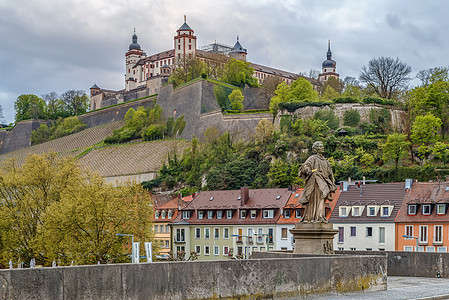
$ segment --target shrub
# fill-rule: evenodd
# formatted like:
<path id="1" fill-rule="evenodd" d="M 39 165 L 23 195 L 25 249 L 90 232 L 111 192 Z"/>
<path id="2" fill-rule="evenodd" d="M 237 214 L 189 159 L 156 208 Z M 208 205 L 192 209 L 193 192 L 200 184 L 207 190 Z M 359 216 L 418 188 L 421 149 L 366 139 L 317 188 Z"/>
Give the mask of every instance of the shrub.
<path id="1" fill-rule="evenodd" d="M 343 120 L 343 124 L 346 126 L 356 127 L 359 124 L 360 120 L 360 115 L 358 111 L 356 110 L 350 109 L 352 110 L 345 111 Z"/>
<path id="2" fill-rule="evenodd" d="M 154 125 L 150 125 L 142 134 L 142 137 L 145 141 L 158 139 L 162 139 L 165 130 L 165 126 L 160 124 L 152 124 Z"/>

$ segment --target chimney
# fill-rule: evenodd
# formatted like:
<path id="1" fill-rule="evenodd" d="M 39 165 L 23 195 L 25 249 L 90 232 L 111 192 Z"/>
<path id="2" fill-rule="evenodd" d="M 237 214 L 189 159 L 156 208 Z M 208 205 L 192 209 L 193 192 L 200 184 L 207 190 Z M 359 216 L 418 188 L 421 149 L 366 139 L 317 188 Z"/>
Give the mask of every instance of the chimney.
<path id="1" fill-rule="evenodd" d="M 363 176 L 363 185 L 367 184 L 366 183 L 366 178 L 367 177 Z"/>
<path id="2" fill-rule="evenodd" d="M 242 206 L 245 205 L 249 198 L 249 188 L 247 187 L 241 187 L 241 204 Z"/>
<path id="3" fill-rule="evenodd" d="M 178 202 L 177 200 L 178 204 L 178 210 L 181 210 L 181 202 L 182 200 L 181 195 L 182 197 L 181 193 L 178 193 L 177 198 Z"/>

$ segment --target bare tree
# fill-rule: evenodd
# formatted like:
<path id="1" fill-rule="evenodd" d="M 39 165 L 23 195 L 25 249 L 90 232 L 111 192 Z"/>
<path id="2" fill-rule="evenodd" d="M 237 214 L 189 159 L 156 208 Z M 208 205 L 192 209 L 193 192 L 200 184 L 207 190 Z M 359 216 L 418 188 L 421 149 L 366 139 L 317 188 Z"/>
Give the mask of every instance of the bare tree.
<path id="1" fill-rule="evenodd" d="M 359 77 L 360 81 L 366 83 L 367 86 L 372 88 L 376 94 L 383 98 L 392 99 L 395 95 L 406 87 L 411 78 L 407 76 L 411 73 L 411 67 L 399 60 L 399 58 L 394 59 L 390 57 L 380 57 L 369 60 L 368 66 L 364 66 Z"/>

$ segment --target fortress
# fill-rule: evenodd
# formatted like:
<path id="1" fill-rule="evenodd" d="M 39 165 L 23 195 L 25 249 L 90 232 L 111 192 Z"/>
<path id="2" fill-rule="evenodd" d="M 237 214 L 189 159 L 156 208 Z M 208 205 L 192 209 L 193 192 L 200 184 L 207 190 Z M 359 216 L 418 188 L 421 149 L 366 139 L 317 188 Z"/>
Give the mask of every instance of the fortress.
<path id="1" fill-rule="evenodd" d="M 117 91 L 102 89 L 95 84 L 91 87 L 90 92 L 91 100 L 90 109 L 93 110 L 107 106 L 159 93 L 162 86 L 167 83 L 169 77 L 178 63 L 184 58 L 198 58 L 206 62 L 212 62 L 221 64 L 228 56 L 239 60 L 246 61 L 247 51 L 240 43 L 238 35 L 235 45 L 231 47 L 216 42 L 212 44 L 197 48 L 197 39 L 192 28 L 188 25 L 184 15 L 184 24 L 176 31 L 173 48 L 165 51 L 150 55 L 146 54 L 137 41 L 138 40 L 135 30 L 132 37 L 132 41 L 125 55 L 126 72 L 125 77 L 125 88 Z M 254 70 L 253 76 L 257 79 L 259 84 L 263 84 L 264 80 L 274 76 L 278 76 L 282 80 L 289 84 L 296 80 L 300 75 L 286 71 L 273 68 L 253 63 L 249 64 Z M 329 41 L 327 54 L 327 58 L 322 64 L 322 71 L 317 80 L 312 78 L 307 78 L 316 88 L 331 77 L 339 78 L 339 74 L 336 73 L 336 63 L 332 58 L 332 54 Z"/>

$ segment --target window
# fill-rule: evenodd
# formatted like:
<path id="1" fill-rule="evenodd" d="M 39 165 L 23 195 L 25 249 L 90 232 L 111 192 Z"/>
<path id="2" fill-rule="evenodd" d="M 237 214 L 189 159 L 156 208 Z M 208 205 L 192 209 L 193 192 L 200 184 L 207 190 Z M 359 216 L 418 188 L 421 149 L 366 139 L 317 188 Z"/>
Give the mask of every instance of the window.
<path id="1" fill-rule="evenodd" d="M 183 211 L 182 214 L 182 218 L 185 219 L 190 219 L 190 211 Z"/>
<path id="2" fill-rule="evenodd" d="M 417 205 L 415 204 L 410 205 L 409 203 L 408 208 L 408 215 L 416 215 L 417 207 Z"/>
<path id="3" fill-rule="evenodd" d="M 273 228 L 269 228 L 268 231 L 268 241 L 271 245 L 274 241 L 274 230 Z"/>
<path id="4" fill-rule="evenodd" d="M 229 239 L 229 228 L 223 228 L 223 238 L 225 239 Z"/>
<path id="5" fill-rule="evenodd" d="M 366 227 L 366 236 L 368 237 L 372 237 L 372 231 L 373 233 L 372 227 Z"/>
<path id="6" fill-rule="evenodd" d="M 366 251 L 372 251 L 372 248 L 366 248 Z"/>
<path id="7" fill-rule="evenodd" d="M 219 246 L 215 245 L 214 248 L 214 255 L 219 255 Z"/>
<path id="8" fill-rule="evenodd" d="M 165 232 L 168 233 L 170 232 L 170 227 L 171 226 L 167 225 L 165 227 Z"/>
<path id="9" fill-rule="evenodd" d="M 376 214 L 376 207 L 370 206 L 368 206 L 368 210 L 367 215 L 370 216 L 375 216 Z"/>
<path id="10" fill-rule="evenodd" d="M 173 214 L 173 211 L 169 210 L 171 211 L 168 211 L 168 217 L 169 219 L 172 218 Z"/>
<path id="11" fill-rule="evenodd" d="M 270 210 L 263 210 L 263 218 L 273 218 L 274 214 L 274 212 L 271 208 Z"/>
<path id="12" fill-rule="evenodd" d="M 386 206 L 383 206 L 381 212 L 381 217 L 388 217 L 390 214 L 390 207 Z"/>
<path id="13" fill-rule="evenodd" d="M 176 248 L 177 252 L 185 252 L 185 246 L 177 246 Z"/>
<path id="14" fill-rule="evenodd" d="M 247 232 L 248 234 L 248 243 L 251 243 L 252 245 L 253 241 L 253 234 L 254 236 L 253 230 L 252 228 L 248 228 Z"/>
<path id="15" fill-rule="evenodd" d="M 213 215 L 213 211 L 207 211 L 207 217 L 208 219 L 212 219 Z"/>
<path id="16" fill-rule="evenodd" d="M 437 247 L 437 252 L 447 252 L 447 247 Z"/>
<path id="17" fill-rule="evenodd" d="M 413 246 L 404 246 L 403 249 L 403 251 L 413 251 Z"/>
<path id="18" fill-rule="evenodd" d="M 204 211 L 198 211 L 198 219 L 203 219 L 204 217 Z"/>
<path id="19" fill-rule="evenodd" d="M 204 228 L 204 237 L 205 239 L 209 239 L 210 237 L 210 228 Z"/>
<path id="20" fill-rule="evenodd" d="M 170 245 L 169 240 L 165 240 L 165 248 L 170 248 Z"/>
<path id="21" fill-rule="evenodd" d="M 287 235 L 288 233 L 287 228 L 281 228 L 281 238 L 283 239 L 287 239 Z"/>
<path id="22" fill-rule="evenodd" d="M 159 210 L 158 212 L 157 210 L 155 213 L 155 219 L 158 219 L 160 214 Z"/>
<path id="23" fill-rule="evenodd" d="M 228 219 L 232 219 L 232 211 L 231 210 L 227 210 L 226 213 L 226 218 Z"/>
<path id="24" fill-rule="evenodd" d="M 441 225 L 435 225 L 434 228 L 434 243 L 442 243 L 443 231 L 443 226 Z"/>
<path id="25" fill-rule="evenodd" d="M 222 219 L 223 213 L 223 212 L 224 211 L 221 210 L 217 211 L 216 215 L 217 219 Z"/>
<path id="26" fill-rule="evenodd" d="M 161 215 L 161 219 L 165 219 L 166 217 L 166 212 L 164 211 L 162 211 Z"/>
<path id="27" fill-rule="evenodd" d="M 176 231 L 176 241 L 179 242 L 185 242 L 185 229 L 181 228 L 177 228 Z"/>
<path id="28" fill-rule="evenodd" d="M 356 235 L 356 227 L 350 227 L 350 235 L 351 237 L 355 237 Z"/>
<path id="29" fill-rule="evenodd" d="M 265 247 L 260 247 L 260 251 L 265 251 Z"/>
<path id="30" fill-rule="evenodd" d="M 240 218 L 244 219 L 245 217 L 246 219 L 246 210 L 240 210 Z"/>
<path id="31" fill-rule="evenodd" d="M 243 230 L 242 228 L 238 228 L 237 232 L 238 231 L 237 243 L 242 243 L 243 241 L 242 234 L 243 236 Z"/>
<path id="32" fill-rule="evenodd" d="M 263 228 L 258 228 L 257 243 L 263 243 Z"/>
<path id="33" fill-rule="evenodd" d="M 347 208 L 345 207 L 340 207 L 339 210 L 339 217 L 347 217 Z"/>
<path id="34" fill-rule="evenodd" d="M 339 243 L 343 243 L 344 241 L 344 227 L 338 227 L 339 232 L 338 235 L 338 241 Z"/>
<path id="35" fill-rule="evenodd" d="M 358 207 L 353 207 L 352 211 L 352 215 L 355 216 L 360 216 L 360 208 Z"/>
<path id="36" fill-rule="evenodd" d="M 427 204 L 425 205 L 423 205 L 422 208 L 422 214 L 425 215 L 430 215 L 431 211 L 431 205 Z"/>
<path id="37" fill-rule="evenodd" d="M 229 246 L 223 246 L 223 255 L 229 255 Z"/>
<path id="38" fill-rule="evenodd" d="M 437 213 L 438 215 L 442 215 L 445 214 L 446 205 L 444 204 L 437 204 Z"/>
<path id="39" fill-rule="evenodd" d="M 302 214 L 301 209 L 297 209 L 295 212 L 295 217 L 297 218 L 301 218 L 302 216 Z"/>
<path id="40" fill-rule="evenodd" d="M 255 210 L 251 210 L 250 213 L 250 218 L 254 219 L 254 217 L 255 219 L 257 215 L 257 211 Z"/>
<path id="41" fill-rule="evenodd" d="M 420 225 L 419 228 L 419 242 L 422 243 L 427 243 L 427 225 Z"/>
<path id="42" fill-rule="evenodd" d="M 285 211 L 284 209 L 284 218 L 290 218 L 291 214 L 291 213 L 290 209 L 286 209 Z"/>
<path id="43" fill-rule="evenodd" d="M 379 243 L 385 243 L 385 227 L 379 227 Z"/>
<path id="44" fill-rule="evenodd" d="M 210 247 L 211 246 L 208 245 L 204 246 L 204 255 L 210 255 Z"/>
<path id="45" fill-rule="evenodd" d="M 338 247 L 339 252 L 340 251 L 343 251 L 345 249 L 342 247 Z"/>
<path id="46" fill-rule="evenodd" d="M 201 252 L 201 246 L 197 245 L 195 247 L 195 252 L 199 255 Z"/>
<path id="47" fill-rule="evenodd" d="M 214 237 L 215 239 L 219 239 L 220 235 L 220 229 L 216 227 L 215 229 L 214 227 Z"/>
<path id="48" fill-rule="evenodd" d="M 406 225 L 405 228 L 405 235 L 413 236 L 413 225 Z M 407 239 L 413 239 L 411 238 L 404 238 Z"/>
<path id="49" fill-rule="evenodd" d="M 189 46 L 189 50 L 191 50 L 192 49 L 190 44 Z"/>
<path id="50" fill-rule="evenodd" d="M 435 252 L 435 247 L 431 246 L 427 246 L 426 248 L 426 252 Z"/>
<path id="51" fill-rule="evenodd" d="M 356 251 L 356 248 L 354 247 L 350 247 L 351 252 L 352 251 Z"/>
<path id="52" fill-rule="evenodd" d="M 201 238 L 201 229 L 199 228 L 195 228 L 195 238 Z"/>

